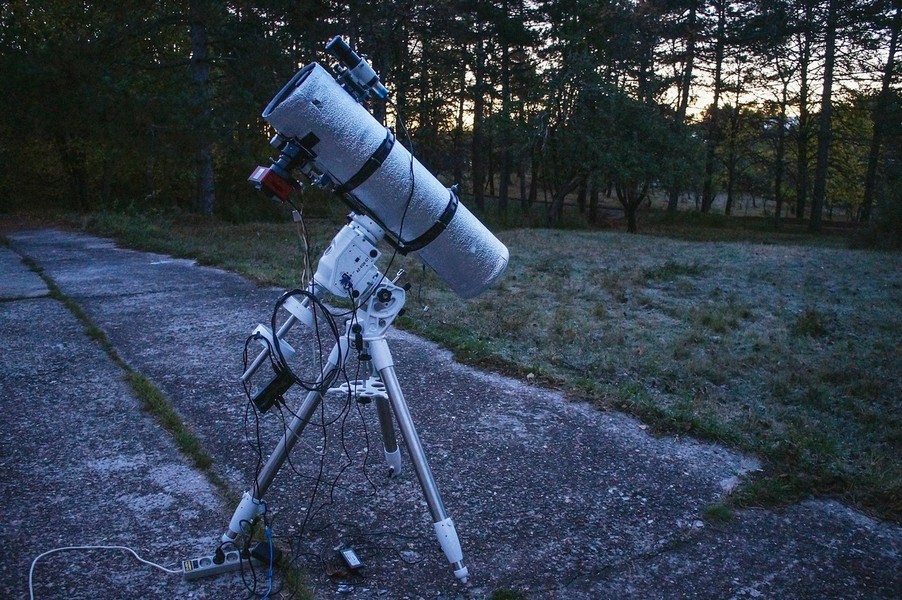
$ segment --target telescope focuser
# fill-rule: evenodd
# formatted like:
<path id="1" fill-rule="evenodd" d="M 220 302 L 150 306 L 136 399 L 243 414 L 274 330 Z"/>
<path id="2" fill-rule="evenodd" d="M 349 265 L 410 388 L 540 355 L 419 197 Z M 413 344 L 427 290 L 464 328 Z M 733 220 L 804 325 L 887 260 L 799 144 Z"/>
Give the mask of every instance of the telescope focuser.
<path id="1" fill-rule="evenodd" d="M 339 64 L 333 67 L 338 74 L 335 80 L 358 102 L 364 102 L 371 94 L 382 101 L 388 98 L 388 91 L 380 81 L 378 76 L 368 62 L 357 54 L 344 40 L 341 36 L 336 36 L 327 43 L 326 50 L 338 59 Z"/>

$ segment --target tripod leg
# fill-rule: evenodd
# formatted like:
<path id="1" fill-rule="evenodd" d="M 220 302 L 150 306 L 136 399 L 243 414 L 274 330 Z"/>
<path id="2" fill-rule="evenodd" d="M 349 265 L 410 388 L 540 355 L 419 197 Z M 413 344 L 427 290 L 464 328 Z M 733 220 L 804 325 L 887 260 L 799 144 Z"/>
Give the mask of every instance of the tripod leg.
<path id="1" fill-rule="evenodd" d="M 384 452 L 387 463 L 389 467 L 389 477 L 392 478 L 400 474 L 401 470 L 401 461 L 400 452 L 395 435 L 391 410 L 388 397 L 384 396 L 376 396 L 375 400 L 383 439 Z"/>
<path id="2" fill-rule="evenodd" d="M 318 391 L 309 391 L 276 447 L 255 479 L 252 492 L 245 492 L 230 522 L 228 531 L 222 537 L 223 542 L 233 541 L 246 529 L 248 525 L 263 512 L 262 498 L 291 451 L 322 400 L 322 394 Z M 342 336 L 341 341 L 334 346 L 314 387 L 320 389 L 330 380 L 339 368 L 339 364 L 346 360 L 348 347 L 347 336 Z"/>
<path id="3" fill-rule="evenodd" d="M 452 519 L 447 515 L 421 443 L 398 381 L 392 358 L 385 338 L 369 342 L 373 363 L 379 371 L 386 389 L 420 483 L 434 523 L 434 528 L 439 542 L 454 571 L 455 576 L 466 584 L 469 575 L 467 567 L 463 563 L 463 554 L 457 533 Z"/>

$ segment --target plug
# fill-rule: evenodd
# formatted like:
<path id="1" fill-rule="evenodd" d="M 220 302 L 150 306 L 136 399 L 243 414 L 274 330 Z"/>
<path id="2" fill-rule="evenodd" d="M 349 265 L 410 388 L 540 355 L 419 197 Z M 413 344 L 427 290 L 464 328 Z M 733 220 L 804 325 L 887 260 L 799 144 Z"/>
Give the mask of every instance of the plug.
<path id="1" fill-rule="evenodd" d="M 266 541 L 264 542 L 259 542 L 250 549 L 250 556 L 265 565 L 275 564 L 281 558 L 281 552 L 278 547 L 274 546 L 270 542 Z"/>

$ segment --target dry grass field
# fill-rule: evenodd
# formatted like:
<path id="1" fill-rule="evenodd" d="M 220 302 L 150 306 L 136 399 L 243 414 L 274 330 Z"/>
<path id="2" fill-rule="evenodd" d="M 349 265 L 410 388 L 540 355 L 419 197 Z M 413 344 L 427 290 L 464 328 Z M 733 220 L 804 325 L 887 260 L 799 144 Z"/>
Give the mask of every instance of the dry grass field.
<path id="1" fill-rule="evenodd" d="M 430 310 L 415 317 L 416 327 L 449 341 L 469 358 L 507 366 L 526 377 L 529 373 L 599 402 L 637 414 L 653 426 L 672 433 L 690 432 L 754 452 L 766 460 L 766 473 L 743 491 L 746 502 L 785 501 L 811 493 L 838 495 L 856 504 L 899 519 L 902 511 L 902 255 L 824 247 L 736 242 L 693 242 L 621 233 L 520 230 L 501 232 L 513 255 L 509 273 L 497 288 L 469 303 L 458 302 L 437 286 L 430 286 L 418 301 Z"/>

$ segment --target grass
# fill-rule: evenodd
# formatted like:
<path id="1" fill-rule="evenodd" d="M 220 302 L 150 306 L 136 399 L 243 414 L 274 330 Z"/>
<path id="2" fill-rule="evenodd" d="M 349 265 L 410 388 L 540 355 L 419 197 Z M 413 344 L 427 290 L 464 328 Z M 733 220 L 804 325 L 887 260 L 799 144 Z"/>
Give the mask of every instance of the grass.
<path id="1" fill-rule="evenodd" d="M 204 473 L 208 480 L 230 499 L 230 491 L 224 481 L 216 475 L 212 468 L 213 462 L 197 437 L 190 431 L 165 397 L 147 378 L 132 369 L 118 354 L 104 332 L 92 322 L 90 318 L 79 305 L 60 290 L 53 279 L 47 276 L 40 267 L 27 257 L 23 257 L 23 262 L 34 272 L 41 277 L 47 286 L 51 297 L 62 303 L 76 318 L 82 325 L 87 336 L 98 344 L 116 365 L 123 369 L 127 381 L 136 397 L 141 403 L 142 408 L 154 416 L 164 429 L 171 434 L 179 450 L 193 462 L 195 466 Z"/>
<path id="2" fill-rule="evenodd" d="M 206 471 L 211 469 L 213 462 L 211 458 L 204 449 L 199 439 L 188 429 L 162 393 L 144 376 L 133 371 L 129 371 L 127 378 L 134 392 L 141 402 L 144 409 L 155 416 L 158 421 L 172 436 L 180 450 L 187 456 L 191 458 L 196 468 Z"/>
<path id="3" fill-rule="evenodd" d="M 732 231 L 721 222 L 690 235 L 691 224 L 652 224 L 653 235 L 530 229 L 501 230 L 498 234 L 511 250 L 511 263 L 503 280 L 471 302 L 460 300 L 412 258 L 397 259 L 392 268 L 406 267 L 413 285 L 400 326 L 421 333 L 452 349 L 461 360 L 564 389 L 606 408 L 618 408 L 638 416 L 660 433 L 699 435 L 757 455 L 763 460 L 765 471 L 733 493 L 728 501 L 736 505 L 778 504 L 813 495 L 835 497 L 882 518 L 902 520 L 902 339 L 902 258 L 897 254 L 846 249 L 833 238 L 812 238 L 803 234 Z M 199 219 L 95 215 L 74 224 L 121 240 L 125 244 L 186 257 L 238 271 L 258 281 L 289 287 L 300 284 L 300 247 L 293 225 L 261 224 L 230 225 Z M 339 227 L 341 217 L 308 223 L 317 257 Z"/>
<path id="4" fill-rule="evenodd" d="M 708 522 L 716 524 L 722 523 L 726 523 L 732 520 L 733 516 L 730 508 L 722 504 L 715 504 L 704 509 L 702 515 Z"/>

